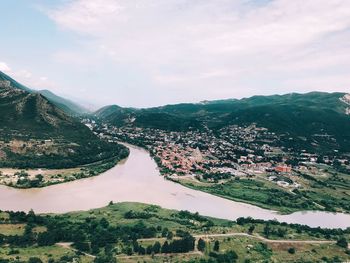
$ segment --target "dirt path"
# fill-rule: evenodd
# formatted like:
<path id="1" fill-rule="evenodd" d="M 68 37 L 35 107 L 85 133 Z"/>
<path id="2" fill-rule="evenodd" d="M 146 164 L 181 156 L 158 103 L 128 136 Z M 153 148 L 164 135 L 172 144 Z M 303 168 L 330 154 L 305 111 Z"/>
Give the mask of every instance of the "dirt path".
<path id="1" fill-rule="evenodd" d="M 203 255 L 203 253 L 199 251 L 191 251 L 193 252 L 181 253 L 172 253 L 170 254 L 164 253 L 155 254 L 152 256 L 157 257 L 162 257 L 178 255 Z M 141 258 L 141 259 L 146 256 L 151 256 L 149 255 L 132 255 L 130 256 L 117 256 L 117 259 L 126 259 Z"/>
<path id="2" fill-rule="evenodd" d="M 225 237 L 229 237 L 240 236 L 258 239 L 265 242 L 270 243 L 301 243 L 320 244 L 329 244 L 336 243 L 336 241 L 328 240 L 294 240 L 284 239 L 278 240 L 268 239 L 263 237 L 259 235 L 252 235 L 245 233 L 227 233 L 225 234 L 211 234 L 195 235 L 193 236 L 197 239 L 202 238 L 208 238 Z"/>
<path id="3" fill-rule="evenodd" d="M 197 242 L 199 238 L 206 239 L 211 238 L 226 237 L 230 237 L 241 236 L 245 237 L 258 239 L 265 242 L 270 243 L 301 243 L 322 244 L 329 244 L 336 243 L 336 241 L 328 240 L 298 240 L 282 239 L 278 240 L 270 239 L 265 238 L 257 234 L 251 235 L 247 233 L 241 232 L 231 233 L 219 234 L 221 233 L 215 234 L 207 234 L 193 235 L 196 239 Z M 138 241 L 161 241 L 166 239 L 164 238 L 150 238 L 146 239 L 138 239 Z"/>
<path id="4" fill-rule="evenodd" d="M 95 258 L 97 257 L 95 256 L 90 254 L 76 249 L 72 247 L 72 244 L 74 243 L 70 242 L 59 242 L 61 243 L 57 243 L 55 244 L 64 248 L 69 249 L 73 251 L 78 252 L 84 254 L 84 255 L 94 259 Z"/>

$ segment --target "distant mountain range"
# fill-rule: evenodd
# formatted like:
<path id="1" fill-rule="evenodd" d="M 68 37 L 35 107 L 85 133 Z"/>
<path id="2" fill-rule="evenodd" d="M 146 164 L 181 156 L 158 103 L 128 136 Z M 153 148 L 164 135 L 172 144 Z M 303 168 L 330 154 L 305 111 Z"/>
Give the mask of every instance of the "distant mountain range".
<path id="1" fill-rule="evenodd" d="M 76 116 L 89 113 L 89 110 L 88 110 L 76 103 L 72 101 L 59 96 L 48 90 L 34 90 L 27 87 L 19 83 L 4 73 L 0 71 L 0 81 L 4 84 L 8 83 L 13 87 L 17 87 L 15 88 L 20 89 L 29 93 L 38 93 L 42 95 L 48 99 L 51 102 L 64 111 L 68 114 Z"/>
<path id="2" fill-rule="evenodd" d="M 314 92 L 303 94 L 294 93 L 283 95 L 261 96 L 255 96 L 248 98 L 211 101 L 205 101 L 198 103 L 186 103 L 143 109 L 121 107 L 116 105 L 106 106 L 93 113 L 88 113 L 84 108 L 69 100 L 58 96 L 47 90 L 35 91 L 22 85 L 0 71 L 0 107 L 2 126 L 9 129 L 2 129 L 2 134 L 7 130 L 14 132 L 19 135 L 45 138 L 65 136 L 80 136 L 85 143 L 91 135 L 73 116 L 90 116 L 119 127 L 125 126 L 160 129 L 170 131 L 185 131 L 193 129 L 209 129 L 217 131 L 226 126 L 231 125 L 247 126 L 254 123 L 280 135 L 284 146 L 317 151 L 326 153 L 335 150 L 349 152 L 350 146 L 350 95 L 343 93 L 336 93 Z"/>
<path id="3" fill-rule="evenodd" d="M 263 96 L 255 96 L 239 100 L 235 99 L 202 102 L 194 104 L 190 103 L 179 104 L 145 109 L 124 108 L 114 105 L 105 107 L 94 113 L 96 117 L 117 126 L 131 126 L 178 131 L 183 131 L 193 129 L 203 129 L 208 128 L 216 130 L 228 125 L 249 125 L 253 123 L 282 135 L 283 143 L 289 146 L 326 151 L 331 151 L 335 149 L 348 152 L 350 148 L 350 120 L 348 100 L 349 96 L 344 93 L 334 93 L 312 92 L 305 94 L 299 94 L 295 93 L 283 95 Z"/>
<path id="4" fill-rule="evenodd" d="M 77 119 L 70 115 L 75 108 L 65 100 L 49 92 L 45 91 L 46 96 L 39 92 L 35 92 L 10 78 L 1 72 L 0 80 L 0 166 L 5 167 L 18 167 L 22 168 L 33 167 L 58 168 L 72 167 L 107 159 L 123 154 L 125 148 L 119 145 L 109 143 L 102 141 Z"/>

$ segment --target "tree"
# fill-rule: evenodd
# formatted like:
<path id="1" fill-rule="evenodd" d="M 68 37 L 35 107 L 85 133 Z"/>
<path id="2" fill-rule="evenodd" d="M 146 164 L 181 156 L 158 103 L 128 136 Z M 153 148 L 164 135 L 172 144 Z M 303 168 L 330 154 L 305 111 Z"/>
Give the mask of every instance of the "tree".
<path id="1" fill-rule="evenodd" d="M 38 246 L 49 246 L 54 244 L 55 242 L 55 236 L 51 233 L 46 231 L 46 232 L 39 233 L 37 239 Z"/>
<path id="2" fill-rule="evenodd" d="M 295 254 L 296 251 L 294 247 L 292 247 L 288 249 L 288 252 L 291 254 Z"/>
<path id="3" fill-rule="evenodd" d="M 346 248 L 348 247 L 348 243 L 345 237 L 341 237 L 339 240 L 338 238 L 337 245 L 341 247 Z"/>
<path id="4" fill-rule="evenodd" d="M 248 230 L 248 234 L 252 235 L 254 230 L 255 230 L 255 225 L 251 225 Z"/>
<path id="5" fill-rule="evenodd" d="M 133 249 L 129 246 L 128 245 L 125 249 L 125 253 L 129 256 L 131 256 L 133 253 Z"/>
<path id="6" fill-rule="evenodd" d="M 93 262 L 96 263 L 107 263 L 105 262 L 112 263 L 116 263 L 117 261 L 115 257 L 111 254 L 102 254 L 104 255 L 99 255 L 95 258 Z"/>
<path id="7" fill-rule="evenodd" d="M 217 239 L 214 244 L 214 249 L 213 247 L 214 251 L 218 252 L 220 247 L 219 241 Z"/>
<path id="8" fill-rule="evenodd" d="M 279 237 L 284 237 L 286 235 L 287 231 L 287 230 L 282 228 L 278 228 L 277 233 Z"/>
<path id="9" fill-rule="evenodd" d="M 206 243 L 201 237 L 198 241 L 197 248 L 199 251 L 203 252 L 205 249 Z"/>
<path id="10" fill-rule="evenodd" d="M 168 233 L 168 228 L 164 228 L 162 231 L 162 237 L 166 237 Z"/>
<path id="11" fill-rule="evenodd" d="M 38 180 L 39 180 L 40 183 L 43 179 L 44 178 L 42 174 L 38 174 L 34 177 Z"/>
<path id="12" fill-rule="evenodd" d="M 107 218 L 103 218 L 100 220 L 100 224 L 103 228 L 107 228 L 109 226 L 109 222 L 105 219 Z"/>
<path id="13" fill-rule="evenodd" d="M 82 251 L 89 252 L 90 250 L 90 244 L 88 242 L 82 241 L 77 241 L 79 242 L 76 242 L 75 241 L 74 246 L 77 250 Z"/>
<path id="14" fill-rule="evenodd" d="M 135 241 L 137 240 L 133 241 L 133 251 L 136 253 L 138 253 L 139 249 L 139 245 L 137 241 Z"/>
<path id="15" fill-rule="evenodd" d="M 147 246 L 146 250 L 146 254 L 151 255 L 153 251 L 153 247 L 154 246 L 151 245 Z"/>
<path id="16" fill-rule="evenodd" d="M 37 257 L 31 257 L 30 259 L 29 257 L 28 263 L 43 263 L 41 259 Z"/>
<path id="17" fill-rule="evenodd" d="M 168 232 L 167 237 L 168 240 L 171 240 L 173 237 L 173 233 L 172 232 Z"/>
<path id="18" fill-rule="evenodd" d="M 271 232 L 271 228 L 270 228 L 269 224 L 266 224 L 263 231 L 265 236 L 268 238 Z"/>
<path id="19" fill-rule="evenodd" d="M 170 252 L 169 249 L 169 245 L 168 241 L 165 241 L 161 249 L 161 252 L 164 253 L 169 253 Z"/>
<path id="20" fill-rule="evenodd" d="M 157 241 L 153 246 L 153 251 L 155 254 L 159 253 L 161 249 L 161 245 L 160 242 Z"/>
<path id="21" fill-rule="evenodd" d="M 236 252 L 232 250 L 222 254 L 217 254 L 215 255 L 216 259 L 216 262 L 221 263 L 235 263 L 238 258 L 238 256 Z"/>
<path id="22" fill-rule="evenodd" d="M 140 245 L 138 249 L 138 253 L 141 255 L 145 255 L 146 253 L 146 249 L 142 246 Z"/>

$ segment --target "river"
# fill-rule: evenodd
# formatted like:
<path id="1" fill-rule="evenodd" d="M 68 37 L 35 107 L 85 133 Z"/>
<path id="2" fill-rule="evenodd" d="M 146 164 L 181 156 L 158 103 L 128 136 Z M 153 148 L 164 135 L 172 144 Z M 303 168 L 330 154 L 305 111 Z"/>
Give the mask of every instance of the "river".
<path id="1" fill-rule="evenodd" d="M 0 186 L 0 210 L 27 211 L 32 209 L 37 213 L 62 213 L 71 211 L 84 210 L 106 206 L 110 201 L 117 202 L 129 201 L 155 204 L 165 208 L 195 212 L 208 216 L 234 220 L 240 217 L 250 217 L 262 219 L 276 219 L 283 222 L 305 224 L 313 227 L 342 228 L 350 227 L 350 214 L 319 212 L 298 212 L 288 215 L 280 215 L 276 212 L 251 205 L 232 201 L 188 188 L 164 179 L 159 174 L 156 164 L 144 149 L 128 145 L 131 155 L 113 168 L 98 176 L 61 184 L 35 189 L 17 189 L 4 186 Z"/>

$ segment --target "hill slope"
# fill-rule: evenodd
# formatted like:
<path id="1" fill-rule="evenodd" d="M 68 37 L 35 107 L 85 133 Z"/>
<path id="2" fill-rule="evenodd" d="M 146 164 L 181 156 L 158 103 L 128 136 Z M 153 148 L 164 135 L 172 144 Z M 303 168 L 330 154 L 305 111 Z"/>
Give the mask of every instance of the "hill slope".
<path id="1" fill-rule="evenodd" d="M 43 90 L 37 91 L 29 88 L 19 83 L 18 82 L 7 75 L 0 71 L 0 83 L 4 86 L 11 86 L 29 93 L 37 93 L 41 94 L 45 97 L 56 106 L 60 108 L 62 110 L 71 115 L 76 116 L 88 113 L 89 111 L 84 108 L 76 103 L 62 97 L 58 96 L 50 91 L 48 90 Z"/>
<path id="2" fill-rule="evenodd" d="M 9 87 L 12 86 L 17 88 L 28 92 L 32 92 L 32 90 L 19 83 L 7 75 L 0 71 L 0 84 L 5 87 Z"/>
<path id="3" fill-rule="evenodd" d="M 170 130 L 202 129 L 206 127 L 216 130 L 231 124 L 246 125 L 253 123 L 285 136 L 284 143 L 299 148 L 303 147 L 316 150 L 329 151 L 336 149 L 346 151 L 350 148 L 350 116 L 346 114 L 348 105 L 344 100 L 345 93 L 332 93 L 313 92 L 305 94 L 293 94 L 266 96 L 256 96 L 239 100 L 224 100 L 207 102 L 195 104 L 188 103 L 145 109 L 134 110 L 126 115 L 122 108 L 109 107 L 99 110 L 95 115 L 108 122 L 118 126 L 129 125 Z"/>
<path id="4" fill-rule="evenodd" d="M 40 91 L 36 91 L 45 97 L 50 101 L 56 105 L 58 107 L 67 113 L 71 114 L 72 115 L 80 115 L 89 113 L 89 111 L 81 106 L 72 101 L 59 96 L 55 94 L 48 90 L 38 90 Z"/>
<path id="5" fill-rule="evenodd" d="M 27 168 L 32 167 L 61 168 L 72 167 L 111 158 L 124 158 L 127 154 L 126 148 L 117 144 L 112 144 L 102 141 L 91 132 L 88 128 L 56 106 L 39 93 L 31 93 L 25 89 L 17 82 L 5 79 L 0 79 L 0 166 L 5 167 L 14 167 Z"/>

